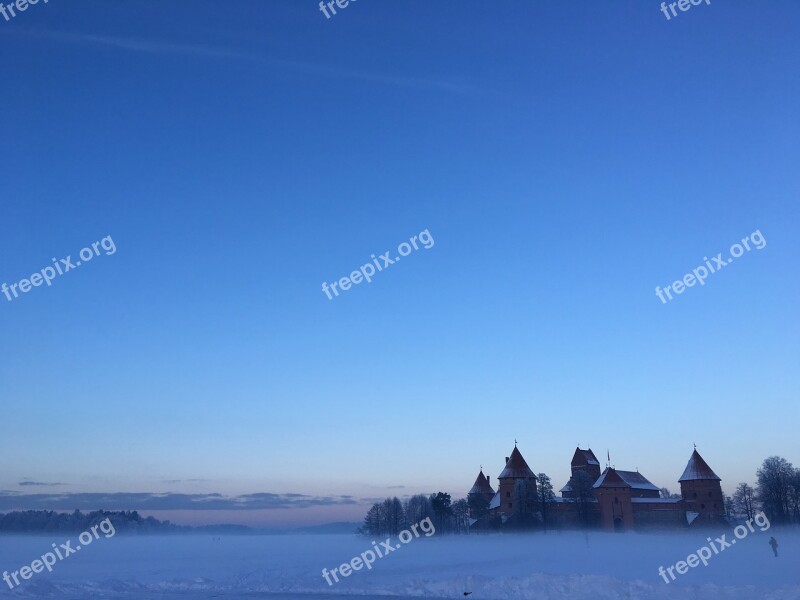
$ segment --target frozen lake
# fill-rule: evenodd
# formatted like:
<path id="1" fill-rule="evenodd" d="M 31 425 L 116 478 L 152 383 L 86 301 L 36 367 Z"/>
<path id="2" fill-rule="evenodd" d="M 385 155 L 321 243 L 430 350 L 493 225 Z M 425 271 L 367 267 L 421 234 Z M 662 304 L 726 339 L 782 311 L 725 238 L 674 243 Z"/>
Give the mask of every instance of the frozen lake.
<path id="1" fill-rule="evenodd" d="M 669 599 L 724 598 L 728 600 L 800 599 L 800 532 L 774 530 L 753 534 L 710 560 L 708 567 L 698 566 L 668 585 L 658 576 L 658 567 L 673 565 L 705 544 L 708 533 L 648 534 L 557 533 L 529 535 L 438 536 L 416 539 L 374 563 L 372 570 L 359 570 L 329 588 L 321 574 L 323 568 L 332 569 L 372 548 L 370 539 L 347 535 L 245 536 L 154 536 L 102 538 L 54 566 L 54 572 L 37 574 L 11 591 L 3 581 L 0 598 L 127 599 L 183 600 L 213 598 L 221 599 L 357 597 L 361 598 L 414 597 L 464 598 L 464 592 L 471 592 L 470 600 L 487 598 L 586 599 Z M 71 537 L 58 534 L 45 536 L 0 536 L 0 570 L 13 573 Z M 771 534 L 778 538 L 780 558 L 774 557 L 767 543 Z"/>

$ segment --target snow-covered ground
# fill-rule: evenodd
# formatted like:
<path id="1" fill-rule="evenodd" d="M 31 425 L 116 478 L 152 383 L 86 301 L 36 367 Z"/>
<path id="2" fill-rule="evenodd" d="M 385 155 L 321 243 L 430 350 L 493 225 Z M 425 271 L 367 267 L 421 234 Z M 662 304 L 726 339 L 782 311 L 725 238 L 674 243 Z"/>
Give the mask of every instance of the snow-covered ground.
<path id="1" fill-rule="evenodd" d="M 324 566 L 330 570 L 371 548 L 371 539 L 344 535 L 229 536 L 216 540 L 210 536 L 124 537 L 102 538 L 56 565 L 53 573 L 37 574 L 12 591 L 0 580 L 0 598 L 24 598 L 182 600 L 190 599 L 321 598 L 334 594 L 347 597 L 373 598 L 386 596 L 460 598 L 471 591 L 470 600 L 489 598 L 584 599 L 670 599 L 783 600 L 800 599 L 800 532 L 773 530 L 754 533 L 711 559 L 708 567 L 699 566 L 668 585 L 658 576 L 658 566 L 671 566 L 705 544 L 707 533 L 653 534 L 550 533 L 529 536 L 497 535 L 419 538 L 377 561 L 371 571 L 359 570 L 330 588 L 320 574 Z M 16 571 L 51 549 L 51 544 L 65 542 L 70 536 L 0 537 L 0 571 Z M 780 556 L 776 559 L 767 543 L 770 534 L 778 538 Z"/>

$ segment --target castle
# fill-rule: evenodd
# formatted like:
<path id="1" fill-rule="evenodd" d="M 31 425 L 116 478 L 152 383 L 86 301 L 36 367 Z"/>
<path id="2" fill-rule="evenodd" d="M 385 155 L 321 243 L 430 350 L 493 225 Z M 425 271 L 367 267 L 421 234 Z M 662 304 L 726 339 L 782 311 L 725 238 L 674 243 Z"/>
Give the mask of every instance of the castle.
<path id="1" fill-rule="evenodd" d="M 638 471 L 617 470 L 608 464 L 602 472 L 600 462 L 590 448 L 585 450 L 577 447 L 571 462 L 571 478 L 551 503 L 548 519 L 555 526 L 594 526 L 610 531 L 620 531 L 660 527 L 665 528 L 697 527 L 727 522 L 720 479 L 709 466 L 695 448 L 679 480 L 681 497 L 662 498 L 659 488 Z M 537 494 L 537 478 L 515 444 L 510 456 L 505 458 L 505 466 L 498 477 L 498 488 L 496 492 L 481 469 L 468 495 L 472 527 L 477 529 L 516 523 L 521 525 L 524 519 L 541 522 L 543 517 Z"/>

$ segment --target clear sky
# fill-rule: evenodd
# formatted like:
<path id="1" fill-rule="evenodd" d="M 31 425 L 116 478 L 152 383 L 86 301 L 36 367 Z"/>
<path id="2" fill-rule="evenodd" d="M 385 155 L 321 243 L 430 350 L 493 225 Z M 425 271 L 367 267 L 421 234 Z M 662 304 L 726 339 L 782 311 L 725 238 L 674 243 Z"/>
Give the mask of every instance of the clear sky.
<path id="1" fill-rule="evenodd" d="M 800 158 L 800 4 L 790 1 L 713 0 L 667 20 L 655 0 L 478 2 L 357 0 L 328 20 L 312 0 L 126 2 L 49 0 L 0 22 L 0 141 L 0 281 L 10 285 L 110 235 L 116 248 L 10 301 L 0 295 L 1 510 L 45 505 L 73 509 L 72 500 L 54 501 L 51 494 L 138 494 L 127 505 L 166 510 L 223 499 L 213 510 L 181 512 L 184 522 L 308 523 L 361 518 L 369 499 L 441 490 L 464 496 L 482 464 L 494 482 L 516 438 L 531 467 L 563 485 L 577 443 L 674 491 L 694 443 L 730 491 L 774 453 L 797 463 L 800 332 L 798 313 Z M 335 281 L 427 228 L 434 242 L 329 301 L 320 284 Z M 767 241 L 664 305 L 654 294 L 758 229 Z M 177 494 L 147 505 L 153 493 Z"/>

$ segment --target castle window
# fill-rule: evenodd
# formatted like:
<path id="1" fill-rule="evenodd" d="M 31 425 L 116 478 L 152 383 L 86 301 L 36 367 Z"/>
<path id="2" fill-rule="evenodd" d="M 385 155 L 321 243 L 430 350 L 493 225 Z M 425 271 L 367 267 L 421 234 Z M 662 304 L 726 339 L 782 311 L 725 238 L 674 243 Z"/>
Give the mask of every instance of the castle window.
<path id="1" fill-rule="evenodd" d="M 509 509 L 513 508 L 512 507 L 512 503 L 509 503 Z"/>
<path id="2" fill-rule="evenodd" d="M 705 505 L 701 503 L 701 509 L 704 509 L 705 507 Z"/>
<path id="3" fill-rule="evenodd" d="M 694 492 L 693 495 L 694 498 L 697 498 L 697 492 Z"/>
<path id="4" fill-rule="evenodd" d="M 614 503 L 617 504 L 619 503 L 618 499 L 619 498 L 615 496 Z"/>
<path id="5" fill-rule="evenodd" d="M 507 497 L 510 497 L 510 492 L 507 491 Z"/>

